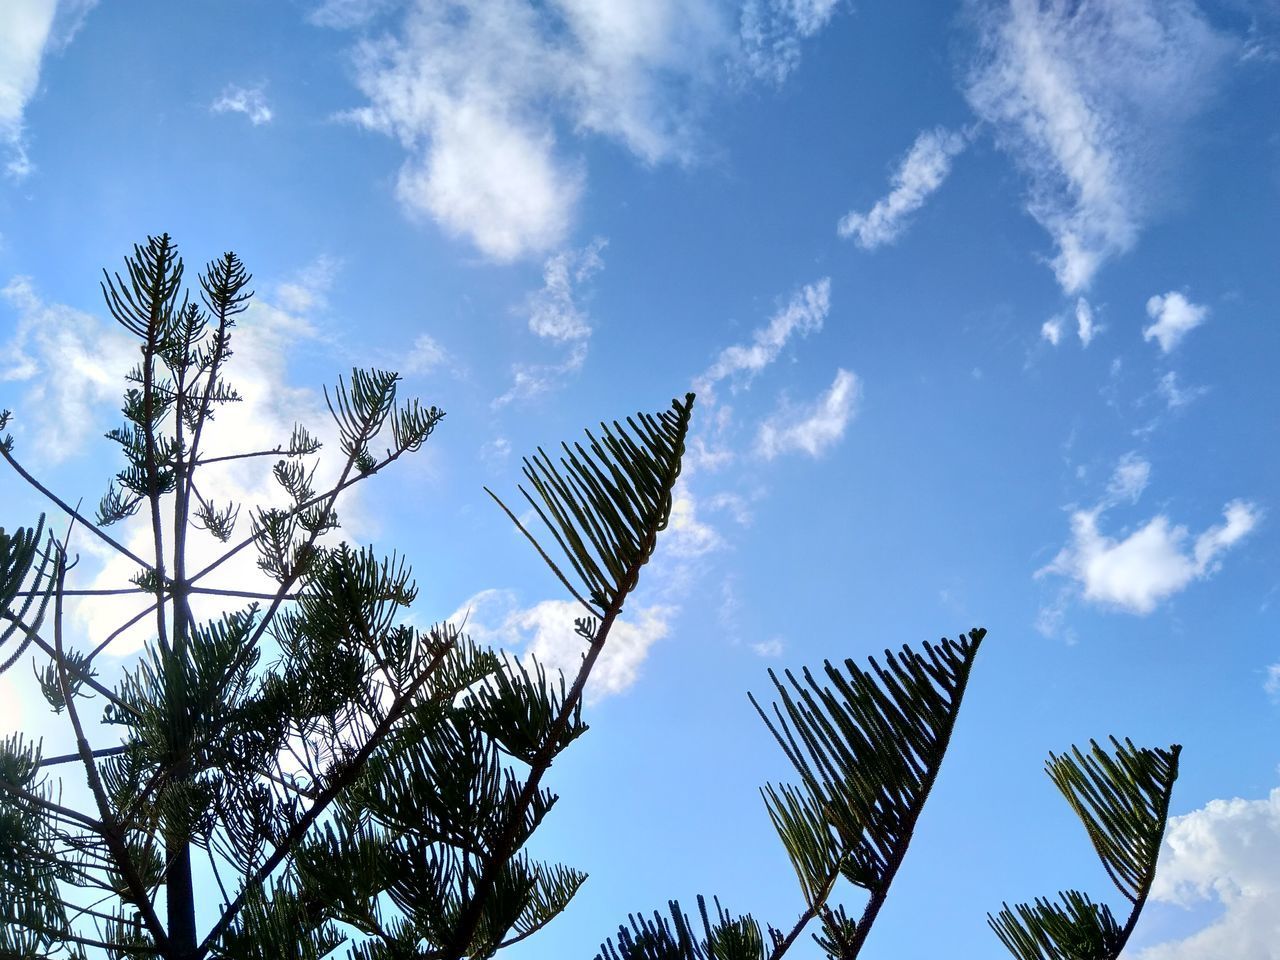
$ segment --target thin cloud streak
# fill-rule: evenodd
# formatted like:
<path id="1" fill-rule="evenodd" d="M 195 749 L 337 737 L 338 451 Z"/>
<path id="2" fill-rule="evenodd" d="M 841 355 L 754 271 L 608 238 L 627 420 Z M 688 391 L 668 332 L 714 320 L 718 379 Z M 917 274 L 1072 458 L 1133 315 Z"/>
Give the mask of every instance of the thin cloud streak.
<path id="1" fill-rule="evenodd" d="M 1049 233 L 1057 250 L 1050 263 L 1064 292 L 1072 296 L 1086 290 L 1103 263 L 1132 248 L 1153 203 L 1151 183 L 1158 181 L 1173 152 L 1165 149 L 1208 96 L 1231 44 L 1215 32 L 1191 0 L 1086 0 L 1071 4 L 1013 0 L 1006 6 L 986 3 L 980 16 L 981 51 L 966 83 L 966 96 L 978 116 L 992 126 L 997 141 L 1027 173 L 1030 187 L 1027 210 Z"/>
<path id="2" fill-rule="evenodd" d="M 851 211 L 840 220 L 836 230 L 840 237 L 853 238 L 861 249 L 870 250 L 893 242 L 905 231 L 911 214 L 920 209 L 926 201 L 944 182 L 950 171 L 953 158 L 965 148 L 967 141 L 963 134 L 938 127 L 920 134 L 894 174 L 891 191 L 864 214 Z"/>

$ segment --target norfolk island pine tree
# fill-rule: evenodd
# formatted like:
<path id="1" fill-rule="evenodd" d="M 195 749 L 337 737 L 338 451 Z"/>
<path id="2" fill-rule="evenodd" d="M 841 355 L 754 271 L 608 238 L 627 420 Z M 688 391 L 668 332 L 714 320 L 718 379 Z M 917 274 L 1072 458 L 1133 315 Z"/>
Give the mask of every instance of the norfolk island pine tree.
<path id="1" fill-rule="evenodd" d="M 40 523 L 0 537 L 0 670 L 34 653 L 40 690 L 75 733 L 75 752 L 47 758 L 32 737 L 15 736 L 0 747 L 0 956 L 320 957 L 340 953 L 359 958 L 488 956 L 535 933 L 564 909 L 586 876 L 568 866 L 533 862 L 523 848 L 556 800 L 541 782 L 552 761 L 583 732 L 582 689 L 668 518 L 693 402 L 691 394 L 662 413 L 616 421 L 552 457 L 542 450 L 525 460 L 523 496 L 552 536 L 545 549 L 508 506 L 493 495 L 584 611 L 574 624 L 586 654 L 575 678 L 550 677 L 540 665 L 480 648 L 447 622 L 424 631 L 399 623 L 416 592 L 405 562 L 332 541 L 341 494 L 422 447 L 444 415 L 436 408 L 398 400 L 396 375 L 358 370 L 326 396 L 341 439 L 338 479 L 317 492 L 313 460 L 320 444 L 303 426 L 272 450 L 205 453 L 201 442 L 219 407 L 239 399 L 225 373 L 236 316 L 247 306 L 249 275 L 233 253 L 207 265 L 195 300 L 183 291 L 183 264 L 167 234 L 134 249 L 124 276 L 107 274 L 103 289 L 111 315 L 138 341 L 140 362 L 130 374 L 122 427 L 109 433 L 126 460 L 92 518 L 56 496 L 23 468 L 7 435 L 0 453 L 68 522 L 60 541 Z M 764 787 L 765 805 L 797 873 L 805 905 L 796 921 L 777 928 L 700 903 L 695 924 L 672 901 L 669 916 L 635 917 L 599 950 L 602 957 L 781 958 L 813 923 L 817 942 L 830 957 L 857 957 L 893 880 L 942 760 L 984 630 L 872 661 L 772 677 L 779 698 L 770 711 L 751 700 L 798 773 L 799 783 Z M 1016 957 L 1118 957 L 1147 896 L 1177 768 L 1177 748 L 1157 752 L 1115 742 L 1049 760 L 1049 773 L 1080 816 L 1106 868 L 1133 908 L 1124 925 L 1080 893 L 1003 910 L 989 922 Z M 128 587 L 141 611 L 92 650 L 77 650 L 64 628 L 65 600 L 83 593 L 69 586 L 71 532 L 98 539 L 136 566 Z M 220 505 L 195 483 L 202 466 L 234 459 L 270 462 L 285 505 L 249 507 L 247 536 L 234 536 L 243 504 Z M 114 690 L 97 681 L 93 662 L 121 632 L 139 621 L 154 623 L 154 638 Z M 205 578 L 231 557 L 249 549 L 273 584 L 268 591 L 214 589 Z M 110 534 L 110 526 L 136 514 L 150 524 L 151 550 L 136 555 Z M 85 808 L 62 806 L 58 775 L 77 764 L 88 788 Z M 858 920 L 830 901 L 841 876 L 868 893 Z M 205 535 L 227 547 L 218 560 L 192 570 L 187 539 Z M 214 595 L 242 604 L 203 624 L 192 613 L 192 598 Z M 196 864 L 205 862 L 214 890 L 198 889 Z M 100 722 L 86 716 L 90 695 L 104 702 Z M 116 744 L 95 746 L 114 726 Z"/>

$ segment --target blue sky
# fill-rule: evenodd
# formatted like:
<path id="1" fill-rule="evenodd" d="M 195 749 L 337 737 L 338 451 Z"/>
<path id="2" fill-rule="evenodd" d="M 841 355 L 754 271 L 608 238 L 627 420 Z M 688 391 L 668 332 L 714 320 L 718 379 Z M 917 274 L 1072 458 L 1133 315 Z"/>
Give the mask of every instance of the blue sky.
<path id="1" fill-rule="evenodd" d="M 766 670 L 857 657 L 983 625 L 991 630 L 944 770 L 868 956 L 997 956 L 984 912 L 1071 885 L 1112 896 L 1083 834 L 1040 770 L 1046 752 L 1116 732 L 1153 745 L 1185 744 L 1174 819 L 1152 902 L 1128 955 L 1145 960 L 1274 959 L 1280 938 L 1280 574 L 1277 527 L 1280 318 L 1280 7 L 1272 0 L 1028 0 L 854 5 L 840 0 L 546 0 L 110 3 L 7 0 L 0 18 L 0 405 L 17 410 L 18 453 L 71 500 L 101 495 L 128 342 L 105 319 L 96 278 L 149 233 L 173 233 L 192 267 L 234 248 L 256 275 L 257 300 L 236 341 L 244 403 L 223 427 L 237 441 L 277 443 L 296 420 L 323 425 L 321 387 L 355 364 L 400 369 L 406 388 L 449 414 L 419 459 L 362 493 L 345 514 L 348 535 L 408 554 L 417 571 L 421 623 L 466 612 L 480 637 L 569 666 L 576 656 L 568 600 L 480 489 L 514 492 L 520 455 L 588 425 L 698 390 L 694 435 L 670 530 L 589 693 L 592 730 L 554 773 L 562 800 L 537 845 L 592 875 L 570 910 L 520 955 L 586 955 L 630 913 L 703 893 L 783 927 L 800 911 L 800 895 L 756 791 L 788 770 L 744 696 L 766 691 Z M 18 670 L 0 679 L 0 723 L 59 735 Z M 42 507 L 14 477 L 0 478 L 5 525 L 29 522 Z M 116 609 L 83 604 L 75 621 L 91 642 Z M 83 542 L 86 578 L 105 582 L 122 572 Z M 264 476 L 227 471 L 228 496 L 267 491 Z M 123 637 L 110 675 L 142 639 Z"/>

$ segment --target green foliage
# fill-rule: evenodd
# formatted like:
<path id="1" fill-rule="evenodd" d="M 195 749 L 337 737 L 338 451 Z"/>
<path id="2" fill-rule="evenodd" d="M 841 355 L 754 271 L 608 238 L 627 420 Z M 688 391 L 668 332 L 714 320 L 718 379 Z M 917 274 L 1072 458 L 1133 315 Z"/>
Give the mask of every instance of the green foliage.
<path id="1" fill-rule="evenodd" d="M 1095 904 L 1087 895 L 1072 889 L 1059 894 L 1059 903 L 1038 897 L 1033 904 L 1004 905 L 998 916 L 989 917 L 989 924 L 1012 954 L 1020 960 L 1112 960 L 1120 955 L 1139 919 L 1151 886 L 1168 815 L 1172 789 L 1178 773 L 1179 744 L 1166 749 L 1137 748 L 1129 739 L 1122 743 L 1113 737 L 1111 753 L 1092 741 L 1088 755 L 1074 746 L 1069 756 L 1050 755 L 1045 770 L 1083 824 L 1108 876 L 1131 905 L 1130 915 L 1122 926 L 1105 904 Z"/>
<path id="2" fill-rule="evenodd" d="M 68 552 L 38 527 L 0 535 L 0 584 L 7 669 L 33 644 L 42 656 L 36 676 L 52 708 L 66 715 L 79 747 L 75 756 L 44 759 L 37 745 L 16 737 L 0 746 L 0 957 L 81 956 L 85 949 L 115 957 L 319 958 L 343 949 L 349 957 L 485 957 L 538 931 L 563 911 L 587 878 L 571 866 L 532 859 L 524 849 L 557 800 L 541 782 L 552 760 L 582 734 L 581 697 L 590 670 L 669 517 L 693 397 L 656 416 L 638 415 L 569 455 L 563 476 L 547 461 L 528 468 L 539 508 L 566 553 L 558 563 L 585 573 L 599 605 L 576 623 L 589 657 L 569 681 L 534 662 L 481 648 L 447 622 L 422 631 L 404 621 L 418 594 L 407 562 L 335 540 L 340 494 L 423 446 L 445 415 L 436 407 L 398 398 L 399 377 L 387 371 L 355 370 L 326 395 L 340 441 L 337 479 L 321 484 L 314 459 L 321 443 L 302 425 L 274 449 L 205 453 L 206 429 L 220 407 L 240 399 L 225 377 L 236 318 L 249 306 L 249 276 L 233 253 L 211 262 L 199 279 L 197 300 L 183 292 L 184 266 L 168 236 L 135 247 L 123 274 L 107 274 L 102 288 L 111 314 L 137 342 L 141 360 L 129 374 L 121 425 L 108 434 L 125 459 L 91 521 L 48 492 L 21 467 L 7 438 L 2 456 L 74 522 L 127 557 L 137 572 L 117 592 L 133 597 L 140 610 L 111 636 L 138 622 L 154 624 L 155 636 L 112 689 L 97 682 L 93 651 L 76 650 L 62 627 Z M 268 457 L 285 505 L 249 505 L 250 535 L 232 542 L 242 504 L 208 499 L 195 479 L 205 464 Z M 273 592 L 219 589 L 229 609 L 209 622 L 192 616 L 191 599 L 209 573 L 246 548 L 276 585 Z M 93 794 L 88 810 L 63 805 L 49 765 L 78 762 Z M 196 861 L 206 862 L 219 896 L 214 918 L 197 929 L 193 880 Z M 123 547 L 104 528 L 128 521 L 150 527 L 153 544 L 145 558 Z M 188 553 L 191 535 L 229 545 L 214 563 L 193 572 Z M 93 750 L 88 741 L 112 735 L 116 743 Z M 52 640 L 43 635 L 52 609 Z"/>
<path id="3" fill-rule="evenodd" d="M 339 541 L 337 504 L 344 492 L 425 445 L 445 415 L 437 407 L 399 398 L 399 377 L 385 370 L 354 370 L 325 395 L 338 437 L 336 471 L 318 471 L 319 439 L 301 425 L 272 449 L 206 453 L 208 424 L 240 395 L 225 377 L 236 320 L 250 305 L 249 274 L 232 252 L 209 263 L 190 295 L 176 247 L 167 235 L 151 238 L 101 284 L 110 314 L 135 339 L 140 360 L 128 375 L 120 426 L 106 434 L 124 459 L 91 520 L 46 489 L 18 463 L 11 434 L 0 440 L 0 457 L 64 513 L 77 535 L 92 535 L 128 560 L 134 574 L 114 592 L 129 597 L 135 611 L 94 650 L 79 650 L 65 627 L 70 530 L 61 544 L 37 526 L 0 534 L 0 673 L 32 651 L 36 684 L 70 728 L 76 754 L 51 758 L 24 736 L 0 741 L 0 958 L 320 959 L 341 952 L 354 960 L 486 958 L 535 934 L 567 908 L 587 877 L 572 866 L 533 859 L 527 845 L 558 800 L 543 781 L 554 760 L 586 731 L 581 705 L 586 684 L 670 517 L 693 406 L 692 393 L 660 412 L 605 423 L 553 456 L 541 448 L 524 461 L 522 495 L 551 536 L 545 548 L 498 496 L 489 491 L 584 611 L 573 624 L 585 651 L 579 671 L 567 678 L 534 661 L 482 648 L 448 622 L 422 630 L 407 620 L 418 593 L 407 561 Z M 770 673 L 776 699 L 769 709 L 750 700 L 796 772 L 796 781 L 763 787 L 764 805 L 796 874 L 803 906 L 794 922 L 775 927 L 699 899 L 696 922 L 671 900 L 668 915 L 634 916 L 600 947 L 597 960 L 778 960 L 807 932 L 832 959 L 858 957 L 902 863 L 945 756 L 985 630 L 815 671 Z M 1049 757 L 1048 773 L 1082 821 L 1105 869 L 1132 908 L 1125 923 L 1077 890 L 1003 910 L 988 922 L 1019 960 L 1117 960 L 1147 899 L 1168 813 L 1180 748 L 1150 750 L 1113 740 L 1112 748 Z M 272 505 L 215 501 L 196 481 L 208 464 L 264 459 L 285 500 Z M 113 688 L 99 682 L 94 659 L 126 630 L 142 622 L 154 635 Z M 204 579 L 243 550 L 255 557 L 269 590 L 208 588 Z M 77 763 L 90 799 L 79 808 L 64 798 L 54 766 Z M 106 531 L 121 522 L 151 533 L 151 548 L 137 555 Z M 226 611 L 204 622 L 193 616 L 191 597 L 223 596 Z M 189 543 L 207 535 L 219 558 L 194 571 Z M 856 919 L 834 897 L 842 881 L 866 898 Z M 197 868 L 214 879 L 201 915 L 195 909 Z M 234 540 L 242 508 L 251 530 Z"/>
<path id="4" fill-rule="evenodd" d="M 829 662 L 824 665 L 825 682 L 806 669 L 799 675 L 770 673 L 778 699 L 768 713 L 753 696 L 751 702 L 797 772 L 799 784 L 766 785 L 762 790 L 766 808 L 796 873 L 805 905 L 799 919 L 786 930 L 768 926 L 768 945 L 753 920 L 730 921 L 722 910 L 718 924 L 710 926 L 701 900 L 705 936 L 699 941 L 674 901 L 671 905 L 673 924 L 632 919 L 632 929 L 620 928 L 616 944 L 606 942 L 597 960 L 631 960 L 635 958 L 713 958 L 717 960 L 758 960 L 781 957 L 815 918 L 821 928 L 813 938 L 829 957 L 856 957 L 888 893 L 943 760 L 985 629 L 976 629 L 957 640 L 925 645 L 923 650 L 885 651 L 884 665 L 871 657 L 867 670 L 847 659 L 842 669 Z M 860 919 L 853 921 L 842 906 L 829 903 L 838 880 L 843 878 L 869 894 Z"/>

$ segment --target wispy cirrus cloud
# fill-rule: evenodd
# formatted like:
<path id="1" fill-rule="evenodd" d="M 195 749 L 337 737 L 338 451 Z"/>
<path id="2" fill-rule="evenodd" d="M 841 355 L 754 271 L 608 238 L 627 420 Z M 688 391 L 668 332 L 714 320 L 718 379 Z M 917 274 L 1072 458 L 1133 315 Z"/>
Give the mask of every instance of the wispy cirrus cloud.
<path id="1" fill-rule="evenodd" d="M 1157 392 L 1171 411 L 1188 405 L 1209 392 L 1209 388 L 1204 386 L 1197 386 L 1185 387 L 1180 384 L 1176 371 L 1167 371 L 1157 383 Z"/>
<path id="2" fill-rule="evenodd" d="M 824 278 L 798 289 L 785 305 L 775 312 L 765 326 L 755 330 L 749 343 L 732 345 L 722 350 L 710 366 L 694 380 L 694 389 L 707 401 L 711 399 L 716 385 L 725 380 L 747 383 L 775 360 L 794 336 L 804 337 L 821 330 L 830 309 L 830 278 Z"/>
<path id="3" fill-rule="evenodd" d="M 23 179 L 35 169 L 28 151 L 24 118 L 27 105 L 37 92 L 43 62 L 51 52 L 56 52 L 70 42 L 98 0 L 6 0 L 0 7 L 0 142 L 9 152 L 4 169 L 12 179 Z"/>
<path id="4" fill-rule="evenodd" d="M 781 84 L 799 65 L 801 58 L 801 42 L 821 31 L 834 16 L 840 0 L 746 0 L 741 6 L 739 17 L 739 33 L 741 65 L 749 74 L 760 80 Z"/>
<path id="5" fill-rule="evenodd" d="M 566 349 L 562 359 L 552 363 L 518 363 L 512 368 L 512 386 L 492 402 L 497 409 L 517 400 L 528 400 L 553 390 L 568 376 L 581 370 L 586 361 L 593 326 L 584 305 L 591 292 L 586 285 L 605 267 L 601 254 L 608 242 L 602 238 L 597 238 L 579 250 L 564 250 L 549 258 L 544 265 L 542 287 L 530 294 L 520 309 L 528 318 L 528 327 L 534 335 Z"/>
<path id="6" fill-rule="evenodd" d="M 214 113 L 236 113 L 245 116 L 254 127 L 270 123 L 274 116 L 274 112 L 267 101 L 264 86 L 243 86 L 235 84 L 228 84 L 210 106 L 210 111 Z"/>
<path id="7" fill-rule="evenodd" d="M 798 406 L 785 405 L 762 423 L 757 433 L 756 450 L 763 458 L 772 459 L 787 453 L 799 452 L 818 458 L 839 442 L 856 412 L 861 387 L 858 378 L 847 370 L 839 369 L 830 387 L 811 403 Z"/>
<path id="8" fill-rule="evenodd" d="M 986 3 L 980 12 L 981 49 L 965 88 L 973 110 L 993 127 L 997 140 L 1026 172 L 1031 188 L 1026 208 L 1050 234 L 1057 251 L 1050 263 L 1064 292 L 1074 295 L 1085 290 L 1104 261 L 1131 249 L 1156 198 L 1153 192 L 1173 153 L 1167 147 L 1207 98 L 1231 44 L 1216 32 L 1192 0 L 1083 0 L 1077 3 L 1043 3 L 1038 0 L 1012 0 L 1007 5 Z"/>
<path id="9" fill-rule="evenodd" d="M 893 175 L 890 192 L 865 213 L 849 212 L 838 222 L 837 231 L 841 237 L 852 238 L 862 249 L 871 250 L 894 241 L 906 230 L 909 219 L 944 182 L 950 171 L 953 158 L 965 148 L 968 139 L 962 133 L 941 128 L 921 132 Z"/>
<path id="10" fill-rule="evenodd" d="M 408 154 L 398 176 L 397 195 L 407 212 L 432 219 L 447 233 L 467 240 L 492 260 L 505 261 L 546 253 L 564 244 L 588 175 L 583 159 L 572 151 L 572 142 L 585 134 L 616 141 L 643 163 L 694 162 L 699 152 L 699 121 L 707 100 L 747 63 L 749 72 L 784 77 L 793 63 L 792 46 L 825 26 L 835 5 L 827 0 L 754 0 L 748 5 L 765 16 L 767 38 L 761 40 L 737 24 L 740 7 L 729 0 L 656 0 L 635 4 L 605 4 L 583 0 L 456 0 L 448 3 L 410 2 L 394 32 L 359 43 L 354 54 L 356 85 L 369 102 L 345 115 L 356 123 L 399 139 Z M 374 5 L 332 0 L 311 14 L 329 25 L 362 25 L 378 12 Z"/>

